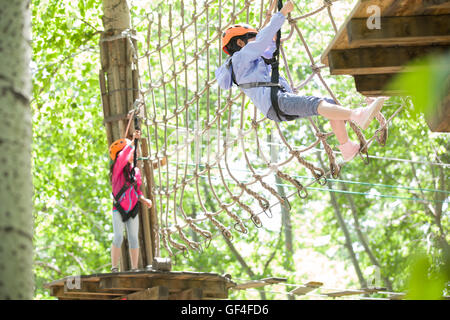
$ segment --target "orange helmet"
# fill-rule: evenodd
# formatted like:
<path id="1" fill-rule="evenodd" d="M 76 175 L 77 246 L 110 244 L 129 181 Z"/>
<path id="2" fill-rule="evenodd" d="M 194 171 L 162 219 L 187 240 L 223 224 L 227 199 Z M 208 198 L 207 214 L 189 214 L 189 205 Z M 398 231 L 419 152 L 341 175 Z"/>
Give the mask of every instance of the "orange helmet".
<path id="1" fill-rule="evenodd" d="M 131 143 L 131 141 L 127 139 L 119 139 L 112 143 L 109 149 L 111 159 L 114 161 L 118 152 L 120 152 L 126 145 Z"/>
<path id="2" fill-rule="evenodd" d="M 237 24 L 231 26 L 223 33 L 222 38 L 222 48 L 225 53 L 229 55 L 231 55 L 230 54 L 226 48 L 227 45 L 233 37 L 240 36 L 250 33 L 258 33 L 258 31 L 251 26 L 246 24 Z"/>

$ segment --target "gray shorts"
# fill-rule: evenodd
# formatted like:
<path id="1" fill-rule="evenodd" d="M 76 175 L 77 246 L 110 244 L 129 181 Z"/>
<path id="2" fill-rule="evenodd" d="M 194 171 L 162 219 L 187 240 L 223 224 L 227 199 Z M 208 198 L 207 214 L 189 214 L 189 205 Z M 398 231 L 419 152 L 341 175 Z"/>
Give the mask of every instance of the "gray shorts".
<path id="1" fill-rule="evenodd" d="M 118 211 L 114 210 L 113 213 L 113 229 L 114 233 L 113 244 L 115 247 L 120 248 L 122 244 L 123 238 L 123 233 L 126 226 L 127 231 L 127 235 L 129 247 L 133 249 L 139 248 L 139 241 L 138 237 L 139 227 L 139 215 L 137 215 L 133 218 L 130 217 L 126 222 L 123 222 L 121 215 Z"/>
<path id="2" fill-rule="evenodd" d="M 278 96 L 278 100 L 279 108 L 286 114 L 295 116 L 298 118 L 303 118 L 318 115 L 317 109 L 320 102 L 323 100 L 333 104 L 336 104 L 333 99 L 327 98 L 321 98 L 313 96 L 300 96 L 292 93 L 279 91 Z M 277 122 L 281 122 L 277 115 L 275 110 L 272 106 L 267 113 L 267 118 Z M 281 121 L 288 121 L 283 117 L 281 117 Z"/>

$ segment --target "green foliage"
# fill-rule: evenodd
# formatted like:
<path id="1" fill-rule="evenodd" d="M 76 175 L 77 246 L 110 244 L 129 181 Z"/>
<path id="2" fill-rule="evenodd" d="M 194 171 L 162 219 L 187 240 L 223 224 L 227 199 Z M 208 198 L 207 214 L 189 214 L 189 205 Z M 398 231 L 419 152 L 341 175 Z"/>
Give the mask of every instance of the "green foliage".
<path id="1" fill-rule="evenodd" d="M 430 113 L 434 111 L 437 105 L 441 104 L 447 94 L 450 87 L 449 77 L 450 71 L 450 54 L 434 55 L 414 61 L 408 64 L 407 68 L 411 68 L 412 72 L 403 73 L 395 79 L 389 86 L 393 89 L 404 91 L 411 95 L 415 112 L 412 113 L 415 120 L 422 113 Z"/>
<path id="2" fill-rule="evenodd" d="M 432 264 L 430 261 L 430 257 L 424 254 L 419 254 L 413 258 L 412 270 L 409 282 L 409 290 L 407 295 L 407 299 L 414 300 L 439 300 L 443 299 L 442 296 L 446 288 L 446 284 L 450 280 L 448 273 L 446 273 L 444 269 L 438 271 L 432 270 Z"/>
<path id="3" fill-rule="evenodd" d="M 107 148 L 97 73 L 99 66 L 98 32 L 101 28 L 101 3 L 97 1 L 34 1 L 32 5 L 33 19 L 33 177 L 34 189 L 36 298 L 49 298 L 49 292 L 43 289 L 43 284 L 75 273 L 106 272 L 110 267 L 109 249 L 112 237 L 111 208 Z M 388 117 L 402 104 L 408 107 L 390 124 L 388 144 L 384 148 L 375 143 L 370 148 L 371 161 L 367 166 L 359 158 L 346 165 L 339 178 L 330 180 L 340 209 L 349 230 L 356 257 L 367 279 L 372 276 L 373 264 L 357 235 L 357 229 L 349 198 L 354 201 L 361 230 L 380 266 L 380 274 L 391 282 L 393 291 L 406 291 L 411 288 L 411 298 L 427 298 L 415 295 L 425 274 L 431 279 L 434 271 L 444 267 L 449 226 L 448 207 L 449 194 L 448 167 L 430 165 L 429 162 L 450 163 L 450 144 L 448 136 L 430 133 L 421 115 L 414 114 L 410 99 L 391 98 L 383 110 Z M 279 206 L 273 208 L 273 218 L 264 218 L 264 227 L 258 230 L 247 218 L 248 234 L 243 235 L 232 228 L 233 244 L 247 264 L 252 273 L 245 269 L 217 229 L 208 222 L 199 226 L 213 233 L 213 239 L 209 246 L 203 245 L 203 251 L 176 255 L 174 269 L 231 274 L 236 282 L 273 276 L 286 277 L 289 283 L 303 283 L 309 281 L 324 281 L 326 285 L 338 287 L 359 287 L 330 198 L 328 187 L 316 185 L 310 187 L 308 200 L 290 197 L 294 252 L 288 252 Z M 216 3 L 210 8 L 209 23 L 203 14 L 198 21 L 200 37 L 191 32 L 186 34 L 186 50 L 180 37 L 178 47 L 162 49 L 162 62 L 156 53 L 149 57 L 150 68 L 140 66 L 143 85 L 179 70 L 184 62 L 184 49 L 190 58 L 206 36 L 214 37 L 219 20 L 222 26 L 229 22 L 232 3 L 227 1 L 220 12 Z M 200 74 L 197 80 L 190 69 L 178 79 L 177 85 L 171 82 L 147 99 L 148 112 L 160 118 L 182 108 L 192 99 L 197 88 L 214 78 L 214 70 L 225 60 L 218 47 L 210 50 L 209 66 L 204 53 L 199 61 Z M 158 35 L 158 14 L 161 14 L 162 37 L 167 40 L 171 34 L 167 18 L 170 4 L 150 1 L 136 2 L 132 10 L 134 27 L 141 36 L 150 31 L 151 49 L 155 47 Z M 300 26 L 316 60 L 333 37 L 326 10 L 317 16 L 302 20 Z M 176 120 L 179 126 L 193 129 L 198 119 L 204 127 L 205 120 L 214 118 L 217 100 L 223 102 L 237 94 L 236 90 L 218 94 L 215 88 L 210 96 L 203 95 L 196 104 L 192 104 L 188 116 L 179 116 Z M 301 83 L 311 72 L 309 59 L 300 41 L 293 39 L 284 43 L 295 83 Z M 353 107 L 361 105 L 363 98 L 355 90 L 352 78 L 347 76 L 329 77 L 324 68 L 322 73 L 341 104 Z M 198 197 L 192 186 L 187 187 L 181 208 L 193 218 L 203 212 L 200 201 L 211 211 L 218 211 L 216 200 L 211 191 L 201 185 Z M 301 148 L 316 140 L 305 119 L 280 125 L 284 135 L 290 145 Z M 239 98 L 223 116 L 218 131 L 239 126 L 241 102 Z M 242 181 L 250 177 L 246 164 L 242 162 L 242 151 L 237 148 L 229 154 L 239 171 L 234 172 Z M 152 146 L 161 148 L 167 138 L 169 146 L 184 141 L 170 128 L 165 132 L 160 131 Z M 321 83 L 314 81 L 301 90 L 300 94 L 328 96 Z M 298 167 L 290 167 L 288 172 L 305 184 L 311 181 L 310 172 Z M 410 257 L 419 250 L 427 253 L 428 263 L 414 269 Z M 219 176 L 213 176 L 214 190 L 221 199 L 229 199 L 230 195 L 225 189 Z M 252 103 L 245 100 L 244 129 L 250 128 L 253 111 Z M 231 298 L 260 298 L 264 293 L 249 290 L 231 294 Z M 182 18 L 179 2 L 173 2 L 173 28 L 179 25 Z M 301 9 L 304 14 L 318 8 L 318 1 L 303 1 Z M 265 144 L 264 136 L 277 131 L 270 123 L 261 128 L 261 142 Z M 249 22 L 258 25 L 259 14 L 258 10 L 249 13 Z M 297 190 L 286 181 L 281 183 L 287 195 Z M 221 222 L 232 227 L 235 223 L 229 216 L 221 215 Z M 163 189 L 167 178 L 163 172 L 155 177 Z M 258 154 L 253 139 L 247 142 L 250 154 Z M 287 298 L 284 294 L 266 292 L 265 298 Z M 184 13 L 185 22 L 191 21 L 193 10 L 189 6 Z M 265 164 L 255 156 L 253 166 L 264 169 Z M 316 122 L 327 131 L 331 127 L 319 117 Z M 241 217 L 248 217 L 247 213 L 237 208 L 230 209 Z M 314 152 L 305 158 L 317 164 L 319 160 Z M 201 236 L 189 231 L 188 237 L 202 242 Z M 280 148 L 279 159 L 288 157 L 288 150 Z M 246 204 L 259 208 L 255 200 L 246 197 Z M 140 55 L 144 54 L 146 45 L 142 40 L 139 45 Z M 373 124 L 366 133 L 368 137 L 376 130 Z M 397 162 L 394 158 L 410 159 L 414 162 Z M 333 147 L 338 143 L 333 136 L 328 141 Z M 183 164 L 171 171 L 185 172 Z M 188 177 L 192 177 L 195 167 L 188 167 Z M 351 9 L 353 1 L 343 1 L 344 5 Z M 157 201 L 158 213 L 166 209 Z M 379 286 L 386 286 L 385 279 L 379 279 Z M 269 154 L 269 145 L 263 145 L 263 151 Z M 232 192 L 240 191 L 230 181 Z M 148 135 L 154 137 L 154 128 L 149 128 Z M 436 290 L 426 297 L 437 298 Z M 335 13 L 338 22 L 346 18 Z M 179 212 L 170 202 L 170 211 Z M 279 288 L 270 290 L 285 292 L 286 288 Z M 207 177 L 201 177 L 200 184 L 207 181 Z M 342 193 L 342 183 L 346 188 L 346 193 Z"/>

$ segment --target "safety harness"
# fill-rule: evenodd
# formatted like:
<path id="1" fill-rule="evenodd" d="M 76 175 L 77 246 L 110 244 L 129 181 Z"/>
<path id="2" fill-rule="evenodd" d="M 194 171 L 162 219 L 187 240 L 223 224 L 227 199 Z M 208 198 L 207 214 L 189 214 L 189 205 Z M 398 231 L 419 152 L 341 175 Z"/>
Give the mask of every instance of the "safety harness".
<path id="1" fill-rule="evenodd" d="M 114 207 L 118 210 L 121 215 L 123 223 L 124 222 L 126 222 L 130 217 L 133 218 L 136 216 L 139 211 L 139 207 L 140 205 L 139 200 L 136 204 L 130 211 L 126 212 L 124 208 L 120 205 L 120 200 L 123 195 L 130 187 L 134 187 L 134 190 L 137 190 L 137 185 L 135 179 L 131 183 L 127 181 L 125 183 L 118 193 L 115 196 L 113 192 L 112 194 L 114 199 L 113 203 Z"/>
<path id="2" fill-rule="evenodd" d="M 298 116 L 286 114 L 279 108 L 278 99 L 278 91 L 286 92 L 285 88 L 279 83 L 279 52 L 281 36 L 281 29 L 279 29 L 276 36 L 276 49 L 273 54 L 272 58 L 268 59 L 264 57 L 261 57 L 267 65 L 271 65 L 271 82 L 253 82 L 238 84 L 236 80 L 235 75 L 232 64 L 232 58 L 229 59 L 229 66 L 231 69 L 232 81 L 239 87 L 243 89 L 248 89 L 258 87 L 271 87 L 271 103 L 276 113 L 279 120 L 282 121 L 282 116 L 285 120 L 290 121 L 298 118 Z M 278 0 L 278 10 L 281 10 L 283 5 L 281 0 Z"/>

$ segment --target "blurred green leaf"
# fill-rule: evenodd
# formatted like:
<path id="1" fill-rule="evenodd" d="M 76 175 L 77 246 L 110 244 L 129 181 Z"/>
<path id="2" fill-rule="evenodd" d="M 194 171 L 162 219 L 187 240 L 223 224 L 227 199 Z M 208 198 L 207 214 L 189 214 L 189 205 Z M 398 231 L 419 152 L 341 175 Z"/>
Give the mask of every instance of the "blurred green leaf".
<path id="1" fill-rule="evenodd" d="M 406 92 L 411 95 L 415 111 L 412 114 L 416 120 L 420 113 L 432 112 L 442 101 L 443 97 L 448 94 L 450 86 L 450 52 L 449 54 L 437 56 L 433 55 L 422 59 L 416 60 L 408 64 L 406 68 L 412 71 L 403 73 L 396 77 L 389 86 L 392 89 Z"/>
<path id="2" fill-rule="evenodd" d="M 430 259 L 427 255 L 420 255 L 414 258 L 410 280 L 409 290 L 406 299 L 413 300 L 439 300 L 443 299 L 443 295 L 446 283 L 446 278 L 443 271 L 430 271 L 431 268 Z"/>

